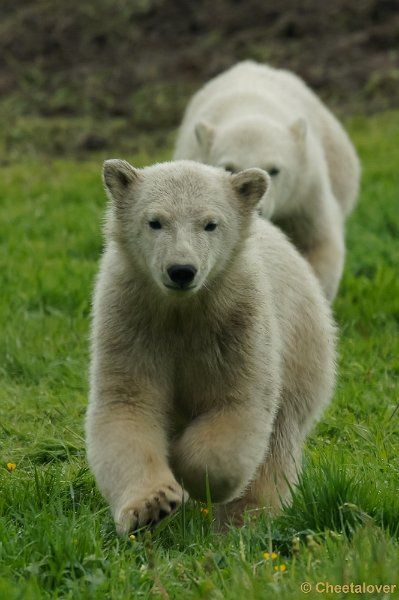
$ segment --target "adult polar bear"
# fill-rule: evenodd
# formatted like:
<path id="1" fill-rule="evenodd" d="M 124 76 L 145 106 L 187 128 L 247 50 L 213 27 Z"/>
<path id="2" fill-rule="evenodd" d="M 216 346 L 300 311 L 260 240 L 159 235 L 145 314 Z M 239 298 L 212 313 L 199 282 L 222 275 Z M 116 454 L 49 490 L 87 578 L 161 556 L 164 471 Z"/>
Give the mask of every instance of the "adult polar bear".
<path id="1" fill-rule="evenodd" d="M 344 220 L 354 206 L 358 192 L 360 173 L 360 166 L 355 150 L 342 126 L 300 78 L 289 72 L 246 61 L 236 65 L 207 83 L 192 99 L 187 108 L 177 139 L 174 159 L 189 159 L 221 167 L 236 172 L 253 166 L 267 170 L 273 179 L 273 194 L 265 197 L 261 210 L 263 216 L 269 218 L 283 230 L 313 266 L 328 299 L 332 301 L 336 295 L 343 268 L 345 250 L 344 241 Z"/>
<path id="2" fill-rule="evenodd" d="M 245 506 L 277 506 L 289 496 L 289 485 L 296 482 L 305 436 L 331 398 L 334 379 L 334 329 L 328 304 L 310 267 L 278 229 L 255 214 L 270 179 L 264 171 L 252 169 L 233 175 L 213 167 L 185 160 L 136 169 L 124 161 L 106 161 L 103 175 L 111 203 L 107 221 L 107 246 L 103 256 L 94 298 L 90 400 L 86 423 L 88 458 L 102 493 L 108 499 L 120 534 L 155 521 L 175 510 L 186 496 L 180 484 L 194 497 L 205 500 L 207 475 L 213 500 L 226 506 L 227 517 L 239 517 Z"/>

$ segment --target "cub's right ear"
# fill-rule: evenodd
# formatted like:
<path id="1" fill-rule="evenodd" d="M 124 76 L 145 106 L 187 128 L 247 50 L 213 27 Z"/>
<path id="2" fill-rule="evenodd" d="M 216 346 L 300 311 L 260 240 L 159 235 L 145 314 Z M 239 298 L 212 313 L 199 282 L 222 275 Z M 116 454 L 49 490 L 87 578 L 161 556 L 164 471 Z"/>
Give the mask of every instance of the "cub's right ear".
<path id="1" fill-rule="evenodd" d="M 106 160 L 103 165 L 103 180 L 108 196 L 119 205 L 125 201 L 127 193 L 134 183 L 142 179 L 142 175 L 141 172 L 133 167 L 126 161 L 118 159 L 112 159 L 110 160 Z"/>
<path id="2" fill-rule="evenodd" d="M 260 202 L 269 188 L 271 180 L 270 177 L 266 171 L 256 168 L 250 168 L 231 176 L 231 182 L 234 190 L 240 200 L 241 205 L 245 212 L 253 210 Z"/>

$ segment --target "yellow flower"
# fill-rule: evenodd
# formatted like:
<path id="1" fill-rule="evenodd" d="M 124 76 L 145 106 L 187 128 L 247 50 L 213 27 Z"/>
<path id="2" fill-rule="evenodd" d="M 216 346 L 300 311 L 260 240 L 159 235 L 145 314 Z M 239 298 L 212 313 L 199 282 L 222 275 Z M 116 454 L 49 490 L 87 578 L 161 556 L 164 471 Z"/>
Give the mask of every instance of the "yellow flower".
<path id="1" fill-rule="evenodd" d="M 6 468 L 7 466 L 7 470 L 11 472 L 12 471 L 16 469 L 17 465 L 14 463 L 10 463 L 12 462 L 8 463 L 7 462 Z"/>
<path id="2" fill-rule="evenodd" d="M 271 558 L 273 560 L 277 559 L 279 553 L 273 552 L 270 554 L 269 552 L 265 552 L 263 553 L 263 557 L 265 560 L 269 560 Z"/>
<path id="3" fill-rule="evenodd" d="M 136 540 L 136 536 L 134 534 L 130 534 L 129 537 L 130 540 L 132 541 Z"/>
<path id="4" fill-rule="evenodd" d="M 209 509 L 207 508 L 201 507 L 203 508 L 200 508 L 201 515 L 202 514 L 205 516 L 207 516 L 209 512 Z"/>
<path id="5" fill-rule="evenodd" d="M 287 568 L 285 564 L 281 564 L 279 565 L 275 565 L 274 568 L 275 571 L 283 572 L 286 571 Z"/>

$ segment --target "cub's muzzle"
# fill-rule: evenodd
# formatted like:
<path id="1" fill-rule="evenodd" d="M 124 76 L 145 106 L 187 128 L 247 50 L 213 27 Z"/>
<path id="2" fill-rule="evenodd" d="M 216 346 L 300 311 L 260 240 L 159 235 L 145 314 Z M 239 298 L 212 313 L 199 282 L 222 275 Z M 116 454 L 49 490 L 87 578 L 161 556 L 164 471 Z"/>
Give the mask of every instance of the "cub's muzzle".
<path id="1" fill-rule="evenodd" d="M 192 265 L 188 264 L 178 265 L 180 264 L 175 264 L 170 266 L 167 270 L 168 275 L 172 285 L 166 287 L 171 287 L 175 288 L 186 289 L 190 288 L 193 281 L 197 272 L 197 268 Z"/>

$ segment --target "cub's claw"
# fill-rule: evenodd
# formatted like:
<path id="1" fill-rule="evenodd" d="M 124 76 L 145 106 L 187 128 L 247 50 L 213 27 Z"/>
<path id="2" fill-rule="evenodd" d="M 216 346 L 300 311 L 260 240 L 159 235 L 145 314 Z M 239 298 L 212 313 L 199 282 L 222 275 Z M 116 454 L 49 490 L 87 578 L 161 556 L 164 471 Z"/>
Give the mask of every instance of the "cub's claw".
<path id="1" fill-rule="evenodd" d="M 133 532 L 142 527 L 155 524 L 176 511 L 189 497 L 186 491 L 177 483 L 173 482 L 155 487 L 155 489 L 135 500 L 129 501 L 120 511 L 116 518 L 116 524 L 117 532 L 122 535 Z"/>

